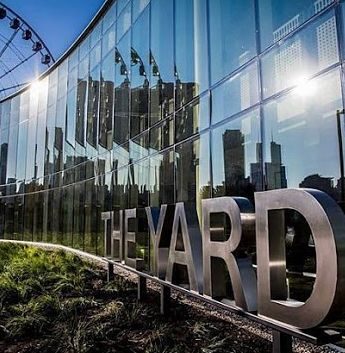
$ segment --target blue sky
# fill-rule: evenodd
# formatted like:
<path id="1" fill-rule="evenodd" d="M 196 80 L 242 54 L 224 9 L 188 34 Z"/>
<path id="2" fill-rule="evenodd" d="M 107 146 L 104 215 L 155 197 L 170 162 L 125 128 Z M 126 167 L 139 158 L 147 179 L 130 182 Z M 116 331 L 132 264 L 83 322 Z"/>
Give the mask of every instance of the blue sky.
<path id="1" fill-rule="evenodd" d="M 56 59 L 60 57 L 63 53 L 73 42 L 78 36 L 93 17 L 104 2 L 106 0 L 2 0 L 3 3 L 24 18 L 42 38 Z"/>

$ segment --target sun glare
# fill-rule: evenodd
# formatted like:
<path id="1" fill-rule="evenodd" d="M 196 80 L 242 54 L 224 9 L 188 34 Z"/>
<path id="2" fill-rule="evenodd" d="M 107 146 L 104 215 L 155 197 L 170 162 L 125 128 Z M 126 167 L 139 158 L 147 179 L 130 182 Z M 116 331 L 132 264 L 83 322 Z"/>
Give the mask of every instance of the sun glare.
<path id="1" fill-rule="evenodd" d="M 315 80 L 309 80 L 305 77 L 301 77 L 296 80 L 296 87 L 294 88 L 294 92 L 300 96 L 303 97 L 308 97 L 312 96 L 316 93 L 317 87 Z"/>
<path id="2" fill-rule="evenodd" d="M 35 80 L 37 81 L 32 82 L 30 86 L 31 97 L 37 99 L 42 91 L 44 87 L 43 81 Z"/>

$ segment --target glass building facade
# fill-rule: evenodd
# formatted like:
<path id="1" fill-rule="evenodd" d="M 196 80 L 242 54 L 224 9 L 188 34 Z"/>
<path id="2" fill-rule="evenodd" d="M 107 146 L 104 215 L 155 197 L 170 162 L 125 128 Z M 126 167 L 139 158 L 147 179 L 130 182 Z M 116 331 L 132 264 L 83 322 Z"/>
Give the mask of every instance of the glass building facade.
<path id="1" fill-rule="evenodd" d="M 243 196 L 254 202 L 254 192 L 279 188 L 308 187 L 323 190 L 342 205 L 344 201 L 344 177 L 342 169 L 344 129 L 343 116 L 338 126 L 336 112 L 344 108 L 345 4 L 341 1 L 318 0 L 108 0 L 86 30 L 59 61 L 35 83 L 0 103 L 0 238 L 60 243 L 103 256 L 104 250 L 104 225 L 100 212 L 183 202 L 195 204 L 200 217 L 201 199 L 224 196 Z M 312 273 L 315 269 L 313 246 L 307 223 L 297 214 L 287 212 L 287 231 L 288 267 L 292 274 L 306 269 Z M 138 221 L 129 225 L 139 232 L 137 253 L 143 257 L 146 268 L 150 269 L 150 245 L 146 223 Z M 302 292 L 297 285 L 293 295 L 302 298 L 309 289 L 312 276 L 304 280 Z M 214 222 L 223 222 L 221 217 Z"/>

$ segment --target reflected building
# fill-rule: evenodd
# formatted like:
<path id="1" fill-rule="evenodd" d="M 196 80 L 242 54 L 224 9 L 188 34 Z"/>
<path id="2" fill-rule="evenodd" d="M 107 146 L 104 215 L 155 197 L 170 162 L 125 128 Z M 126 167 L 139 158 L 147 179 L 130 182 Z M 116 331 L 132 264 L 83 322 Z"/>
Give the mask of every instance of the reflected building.
<path id="1" fill-rule="evenodd" d="M 299 184 L 299 187 L 304 188 L 312 188 L 320 190 L 325 192 L 329 194 L 330 195 L 335 196 L 335 190 L 333 183 L 333 178 L 329 177 L 323 177 L 317 174 L 312 175 L 308 176 Z"/>
<path id="2" fill-rule="evenodd" d="M 251 184 L 250 177 L 245 177 L 245 159 L 244 136 L 240 130 L 226 130 L 223 135 L 224 170 L 225 182 L 225 194 L 232 196 L 243 196 L 250 197 L 253 193 L 253 185 Z"/>
<path id="3" fill-rule="evenodd" d="M 107 0 L 98 14 L 64 56 L 38 80 L 43 85 L 35 93 L 28 87 L 0 102 L 0 237 L 59 242 L 100 255 L 103 248 L 103 225 L 99 212 L 182 202 L 196 203 L 199 212 L 202 198 L 229 195 L 246 197 L 254 201 L 254 192 L 269 189 L 292 187 L 314 187 L 325 191 L 338 202 L 342 202 L 338 131 L 335 116 L 336 111 L 343 108 L 343 90 L 342 64 L 345 59 L 344 29 L 339 20 L 345 9 L 343 2 L 328 0 L 281 1 L 271 0 L 254 2 L 250 0 L 233 1 L 199 0 L 148 0 L 139 9 L 134 0 L 123 1 Z"/>
<path id="4" fill-rule="evenodd" d="M 281 145 L 276 143 L 272 140 L 270 144 L 270 148 L 271 162 L 265 162 L 265 181 L 266 189 L 271 190 L 269 189 L 286 188 L 287 186 L 286 171 L 285 167 L 282 163 Z"/>
<path id="5" fill-rule="evenodd" d="M 250 164 L 250 179 L 256 191 L 262 191 L 263 189 L 264 181 L 262 167 L 263 156 L 262 154 L 263 144 L 261 143 L 256 143 L 256 151 L 255 149 L 256 155 L 256 160 L 255 162 Z"/>
<path id="6" fill-rule="evenodd" d="M 103 81 L 102 79 L 101 84 L 100 104 L 99 123 L 99 144 L 107 149 L 112 149 L 112 131 L 113 117 L 114 95 L 114 81 Z"/>
<path id="7" fill-rule="evenodd" d="M 319 63 L 320 68 L 326 67 L 332 64 L 337 59 L 338 53 L 338 45 L 336 23 L 335 17 L 332 17 L 317 27 L 317 44 Z"/>

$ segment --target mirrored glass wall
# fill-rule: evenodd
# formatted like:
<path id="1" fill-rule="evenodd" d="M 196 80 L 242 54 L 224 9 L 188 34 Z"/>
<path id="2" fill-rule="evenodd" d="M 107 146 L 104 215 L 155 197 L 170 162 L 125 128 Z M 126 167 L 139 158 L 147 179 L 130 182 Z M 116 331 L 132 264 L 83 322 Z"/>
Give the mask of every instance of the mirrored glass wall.
<path id="1" fill-rule="evenodd" d="M 120 0 L 107 2 L 96 19 L 62 59 L 39 80 L 23 91 L 0 103 L 0 237 L 60 243 L 103 255 L 104 242 L 101 212 L 182 202 L 194 203 L 200 217 L 201 199 L 224 196 L 241 196 L 253 201 L 255 191 L 292 187 L 309 187 L 323 190 L 343 206 L 345 191 L 341 166 L 344 123 L 337 125 L 336 111 L 343 108 L 344 7 L 343 1 L 321 0 Z M 288 218 L 287 235 L 290 240 L 289 265 L 295 268 L 308 262 L 307 256 L 313 253 L 307 229 L 296 215 Z M 129 225 L 141 234 L 137 252 L 150 267 L 150 245 L 145 222 Z M 304 251 L 305 262 L 300 255 L 303 247 Z"/>

